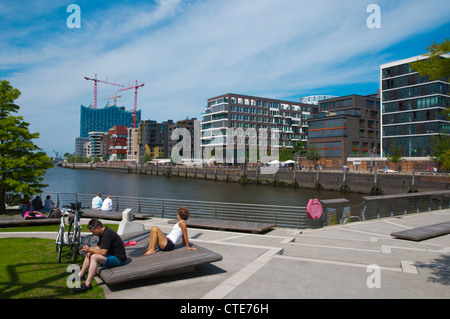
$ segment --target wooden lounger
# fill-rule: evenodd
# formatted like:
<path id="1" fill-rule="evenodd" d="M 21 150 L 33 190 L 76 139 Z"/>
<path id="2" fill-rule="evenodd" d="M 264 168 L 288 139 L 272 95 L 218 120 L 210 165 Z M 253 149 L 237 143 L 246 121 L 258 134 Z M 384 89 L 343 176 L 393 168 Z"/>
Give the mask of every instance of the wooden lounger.
<path id="1" fill-rule="evenodd" d="M 104 211 L 88 209 L 82 209 L 81 211 L 83 212 L 82 217 L 87 218 L 95 218 L 120 221 L 122 220 L 122 211 Z M 141 220 L 150 218 L 154 215 L 148 214 L 132 213 L 133 216 L 134 214 L 134 219 L 139 219 Z"/>
<path id="2" fill-rule="evenodd" d="M 125 236 L 121 236 L 124 241 L 136 241 L 137 245 L 126 247 L 127 255 L 128 259 L 126 264 L 121 266 L 108 269 L 98 268 L 98 276 L 108 285 L 113 285 L 121 283 L 155 277 L 177 274 L 180 273 L 193 272 L 196 266 L 222 260 L 222 255 L 197 245 L 191 245 L 198 249 L 194 251 L 188 251 L 184 245 L 177 245 L 174 250 L 166 252 L 160 251 L 150 255 L 142 255 L 142 251 L 148 246 L 150 230 Z M 95 240 L 93 242 L 99 238 L 92 236 Z"/>
<path id="3" fill-rule="evenodd" d="M 447 234 L 450 234 L 450 222 L 443 222 L 445 223 L 440 223 L 422 227 L 391 233 L 391 236 L 402 239 L 412 240 L 415 241 L 419 241 Z"/>
<path id="4" fill-rule="evenodd" d="M 254 222 L 239 221 L 225 220 L 211 219 L 197 218 L 189 218 L 186 222 L 187 227 L 200 228 L 211 229 L 224 230 L 246 232 L 257 233 L 261 233 L 271 229 L 276 226 L 274 224 Z M 171 224 L 175 224 L 178 220 L 171 220 L 167 223 Z"/>
<path id="5" fill-rule="evenodd" d="M 46 225 L 59 224 L 61 219 L 57 218 L 52 218 L 50 219 L 46 218 L 26 219 L 21 216 L 9 216 L 5 217 L 1 217 L 0 220 L 0 227 L 16 227 L 29 226 Z"/>

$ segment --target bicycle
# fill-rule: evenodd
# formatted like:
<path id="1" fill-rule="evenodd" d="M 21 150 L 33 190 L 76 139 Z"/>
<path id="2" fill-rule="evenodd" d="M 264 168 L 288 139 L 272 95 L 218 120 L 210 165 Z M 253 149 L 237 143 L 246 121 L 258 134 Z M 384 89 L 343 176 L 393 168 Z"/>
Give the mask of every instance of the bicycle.
<path id="1" fill-rule="evenodd" d="M 64 210 L 61 215 L 60 225 L 56 239 L 56 251 L 58 252 L 58 256 L 57 258 L 58 262 L 62 262 L 61 261 L 62 250 L 68 241 L 68 237 L 66 233 L 65 232 L 65 223 L 64 218 L 69 215 L 68 213 Z"/>
<path id="2" fill-rule="evenodd" d="M 83 212 L 79 210 L 83 207 L 81 207 L 81 203 L 71 203 L 71 210 L 74 214 L 74 218 L 70 219 L 68 230 L 68 244 L 72 252 L 72 261 L 75 263 L 79 253 L 79 249 L 81 245 L 81 226 L 80 222 L 81 218 Z"/>

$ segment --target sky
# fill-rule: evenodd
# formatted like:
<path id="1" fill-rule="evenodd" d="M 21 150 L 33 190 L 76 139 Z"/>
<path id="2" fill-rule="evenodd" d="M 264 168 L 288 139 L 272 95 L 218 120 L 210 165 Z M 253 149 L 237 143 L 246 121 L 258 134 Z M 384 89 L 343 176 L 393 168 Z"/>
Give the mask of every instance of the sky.
<path id="1" fill-rule="evenodd" d="M 80 105 L 88 106 L 94 103 L 94 83 L 83 78 L 97 75 L 99 79 L 128 86 L 145 83 L 138 91 L 137 102 L 142 120 L 175 121 L 195 117 L 200 119 L 209 98 L 228 93 L 258 96 L 297 102 L 304 96 L 323 94 L 341 96 L 356 94 L 364 95 L 376 93 L 379 88 L 380 65 L 386 63 L 423 54 L 433 41 L 441 42 L 450 36 L 450 0 L 314 0 L 155 0 L 151 1 L 25 0 L 0 0 L 0 80 L 6 79 L 23 93 L 16 102 L 20 107 L 19 113 L 30 126 L 30 131 L 41 133 L 35 143 L 49 155 L 75 152 L 75 138 L 80 135 Z M 103 108 L 111 96 L 121 95 L 116 104 L 132 111 L 134 107 L 134 89 L 116 93 L 119 87 L 98 83 L 98 108 Z M 70 4 L 78 4 L 79 10 L 67 10 Z M 367 9 L 372 4 L 378 5 L 379 12 Z M 79 22 L 80 28 L 70 28 L 74 22 Z M 373 22 L 379 22 L 379 28 L 373 26 Z"/>

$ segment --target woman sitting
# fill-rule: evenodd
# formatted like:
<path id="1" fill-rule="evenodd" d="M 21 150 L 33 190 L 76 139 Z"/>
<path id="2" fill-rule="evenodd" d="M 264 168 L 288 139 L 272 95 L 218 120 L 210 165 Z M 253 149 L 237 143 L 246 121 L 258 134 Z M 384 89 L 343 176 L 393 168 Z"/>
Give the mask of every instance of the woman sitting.
<path id="1" fill-rule="evenodd" d="M 150 234 L 149 244 L 148 248 L 143 251 L 143 254 L 146 255 L 152 254 L 156 252 L 156 246 L 159 246 L 160 250 L 165 251 L 169 251 L 174 249 L 175 245 L 177 245 L 181 240 L 185 243 L 188 250 L 197 250 L 189 246 L 189 242 L 186 225 L 185 221 L 189 218 L 189 209 L 183 207 L 179 207 L 177 215 L 178 223 L 175 224 L 170 234 L 166 236 L 157 226 L 152 226 Z"/>

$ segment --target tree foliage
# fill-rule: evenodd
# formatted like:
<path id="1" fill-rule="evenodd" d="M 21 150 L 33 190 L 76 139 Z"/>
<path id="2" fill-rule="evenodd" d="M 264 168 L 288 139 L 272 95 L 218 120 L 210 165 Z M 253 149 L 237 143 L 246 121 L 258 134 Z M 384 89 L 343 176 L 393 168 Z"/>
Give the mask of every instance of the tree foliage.
<path id="1" fill-rule="evenodd" d="M 419 60 L 411 64 L 412 68 L 423 76 L 427 76 L 431 80 L 437 80 L 442 79 L 448 81 L 450 74 L 450 58 L 443 58 L 442 55 L 450 53 L 450 38 L 448 38 L 441 43 L 433 42 L 427 49 L 428 53 L 426 55 L 429 59 Z"/>
<path id="2" fill-rule="evenodd" d="M 313 160 L 316 164 L 318 160 L 319 161 L 322 157 L 318 148 L 317 144 L 313 143 L 309 143 L 306 155 L 307 160 Z"/>
<path id="3" fill-rule="evenodd" d="M 392 163 L 397 164 L 397 170 L 399 167 L 399 163 L 404 160 L 402 156 L 402 147 L 399 145 L 397 145 L 396 141 L 393 141 L 390 146 L 390 153 L 386 155 L 387 160 Z"/>
<path id="4" fill-rule="evenodd" d="M 431 144 L 432 151 L 431 152 L 430 158 L 434 161 L 439 164 L 443 164 L 445 157 L 445 152 L 450 149 L 450 136 L 444 133 L 440 134 L 432 137 Z"/>
<path id="5" fill-rule="evenodd" d="M 433 42 L 427 49 L 428 53 L 427 52 L 428 59 L 417 61 L 411 64 L 411 67 L 421 75 L 427 77 L 431 80 L 444 80 L 448 82 L 450 77 L 450 58 L 444 58 L 443 55 L 450 53 L 450 38 L 446 38 L 442 43 Z M 446 131 L 432 139 L 432 150 L 431 159 L 441 165 L 445 169 L 450 169 L 450 138 Z M 448 120 L 450 117 L 450 109 L 447 108 L 442 112 L 447 115 Z"/>
<path id="6" fill-rule="evenodd" d="M 54 166 L 51 160 L 40 148 L 32 142 L 39 137 L 39 133 L 30 133 L 29 128 L 29 123 L 25 122 L 22 116 L 14 116 L 13 113 L 17 113 L 20 107 L 13 102 L 20 97 L 21 92 L 17 89 L 13 88 L 7 80 L 0 81 L 0 213 L 5 211 L 5 200 L 6 192 L 14 192 L 31 195 L 41 192 L 46 185 L 42 183 L 45 170 Z"/>

